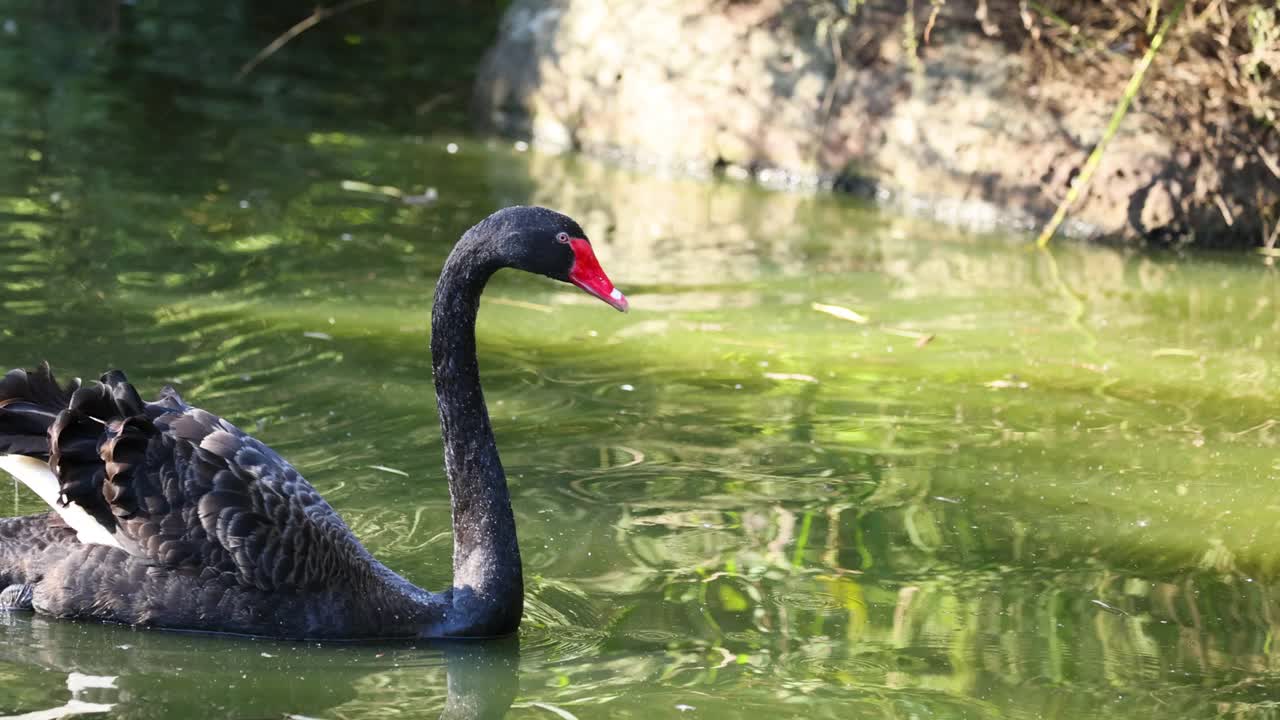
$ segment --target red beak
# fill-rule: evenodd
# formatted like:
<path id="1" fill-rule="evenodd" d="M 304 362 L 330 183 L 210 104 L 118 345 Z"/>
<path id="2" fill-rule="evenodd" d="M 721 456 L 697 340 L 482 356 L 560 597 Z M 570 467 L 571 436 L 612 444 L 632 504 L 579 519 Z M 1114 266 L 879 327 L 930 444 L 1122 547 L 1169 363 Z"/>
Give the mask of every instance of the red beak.
<path id="1" fill-rule="evenodd" d="M 581 238 L 571 238 L 569 244 L 575 256 L 575 262 L 569 274 L 569 280 L 575 285 L 605 302 L 619 311 L 626 312 L 629 306 L 626 297 L 615 288 L 600 266 L 588 241 Z"/>

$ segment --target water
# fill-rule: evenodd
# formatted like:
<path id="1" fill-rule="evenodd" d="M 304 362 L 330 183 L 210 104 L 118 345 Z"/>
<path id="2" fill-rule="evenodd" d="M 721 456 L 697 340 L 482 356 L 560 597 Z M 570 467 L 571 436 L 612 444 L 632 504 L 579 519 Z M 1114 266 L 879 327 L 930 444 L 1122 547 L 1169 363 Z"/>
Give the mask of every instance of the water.
<path id="1" fill-rule="evenodd" d="M 1251 257 L 1171 257 L 1076 245 L 1037 254 L 1022 237 L 978 236 L 873 211 L 839 198 L 763 192 L 748 186 L 645 176 L 458 133 L 410 132 L 264 107 L 255 96 L 169 86 L 142 94 L 149 70 L 122 96 L 118 77 L 49 89 L 44 81 L 5 83 L 0 115 L 0 366 L 31 365 L 46 357 L 63 375 L 93 376 L 118 366 L 150 397 L 165 382 L 271 444 L 303 470 L 382 560 L 421 585 L 440 589 L 449 579 L 450 528 L 425 337 L 433 279 L 456 236 L 496 206 L 533 202 L 561 208 L 584 222 L 604 267 L 633 304 L 623 316 L 568 286 L 506 272 L 492 282 L 481 311 L 479 342 L 486 393 L 512 490 L 529 580 L 524 624 L 516 642 L 470 645 L 315 645 L 150 632 L 13 615 L 0 617 L 0 712 L 145 717 L 430 717 L 438 714 L 551 718 L 659 717 L 1118 718 L 1279 717 L 1280 573 L 1276 385 L 1277 275 Z M 16 489 L 5 510 L 36 511 L 34 496 Z M 434 204 L 405 204 L 384 186 L 415 196 L 436 188 Z"/>

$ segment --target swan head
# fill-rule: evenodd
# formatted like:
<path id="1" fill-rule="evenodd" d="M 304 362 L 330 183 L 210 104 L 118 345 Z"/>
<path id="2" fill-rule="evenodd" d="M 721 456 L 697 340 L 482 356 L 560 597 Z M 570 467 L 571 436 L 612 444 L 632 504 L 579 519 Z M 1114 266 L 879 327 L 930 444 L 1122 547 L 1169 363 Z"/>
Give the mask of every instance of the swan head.
<path id="1" fill-rule="evenodd" d="M 542 207 L 511 207 L 495 212 L 471 230 L 495 239 L 503 263 L 507 266 L 546 276 L 576 286 L 622 312 L 626 312 L 629 306 L 626 297 L 616 288 L 600 266 L 590 242 L 580 225 L 566 215 Z"/>

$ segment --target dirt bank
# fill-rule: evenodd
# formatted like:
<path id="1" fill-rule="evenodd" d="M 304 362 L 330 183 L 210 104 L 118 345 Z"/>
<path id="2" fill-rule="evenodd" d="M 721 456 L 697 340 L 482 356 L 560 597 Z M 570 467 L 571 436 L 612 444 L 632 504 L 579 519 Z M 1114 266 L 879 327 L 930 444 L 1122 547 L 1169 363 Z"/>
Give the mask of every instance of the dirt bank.
<path id="1" fill-rule="evenodd" d="M 1109 38 L 1114 48 L 1088 63 L 1053 62 L 1034 19 L 990 7 L 984 20 L 975 3 L 955 0 L 939 7 L 923 1 L 912 15 L 904 2 L 820 3 L 809 0 L 516 0 L 509 9 L 476 84 L 476 112 L 484 124 L 548 147 L 571 148 L 657 169 L 755 178 L 768 184 L 826 186 L 867 194 L 932 216 L 970 226 L 1035 227 L 1050 215 L 1104 130 L 1141 48 L 1126 38 Z M 1216 146 L 1207 151 L 1204 103 L 1148 95 L 1137 101 L 1112 142 L 1089 190 L 1075 207 L 1066 232 L 1079 236 L 1239 245 L 1259 245 L 1280 206 L 1280 143 L 1256 124 L 1209 120 Z M 1173 36 L 1149 77 L 1166 85 L 1181 72 L 1180 36 Z"/>

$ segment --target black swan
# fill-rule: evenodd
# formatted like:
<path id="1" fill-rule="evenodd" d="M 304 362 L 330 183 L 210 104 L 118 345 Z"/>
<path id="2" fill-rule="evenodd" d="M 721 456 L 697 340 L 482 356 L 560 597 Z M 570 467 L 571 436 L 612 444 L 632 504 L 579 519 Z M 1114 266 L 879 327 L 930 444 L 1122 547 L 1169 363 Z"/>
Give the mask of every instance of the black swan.
<path id="1" fill-rule="evenodd" d="M 453 587 L 437 594 L 421 590 L 374 559 L 325 500 L 293 467 L 262 443 L 217 416 L 187 404 L 169 387 L 154 402 L 144 402 L 119 370 L 106 373 L 98 384 L 58 386 L 46 364 L 31 373 L 15 369 L 0 379 L 0 466 L 34 489 L 53 511 L 0 521 L 0 606 L 67 618 L 94 619 L 132 625 L 289 638 L 491 637 L 515 631 L 523 610 L 522 568 L 508 490 L 481 390 L 474 332 L 480 296 L 489 277 L 501 268 L 512 267 L 574 284 L 623 312 L 628 302 L 602 271 L 582 227 L 566 216 L 540 207 L 516 207 L 498 211 L 465 232 L 450 254 L 437 281 L 431 324 L 431 353 L 452 509 Z"/>

